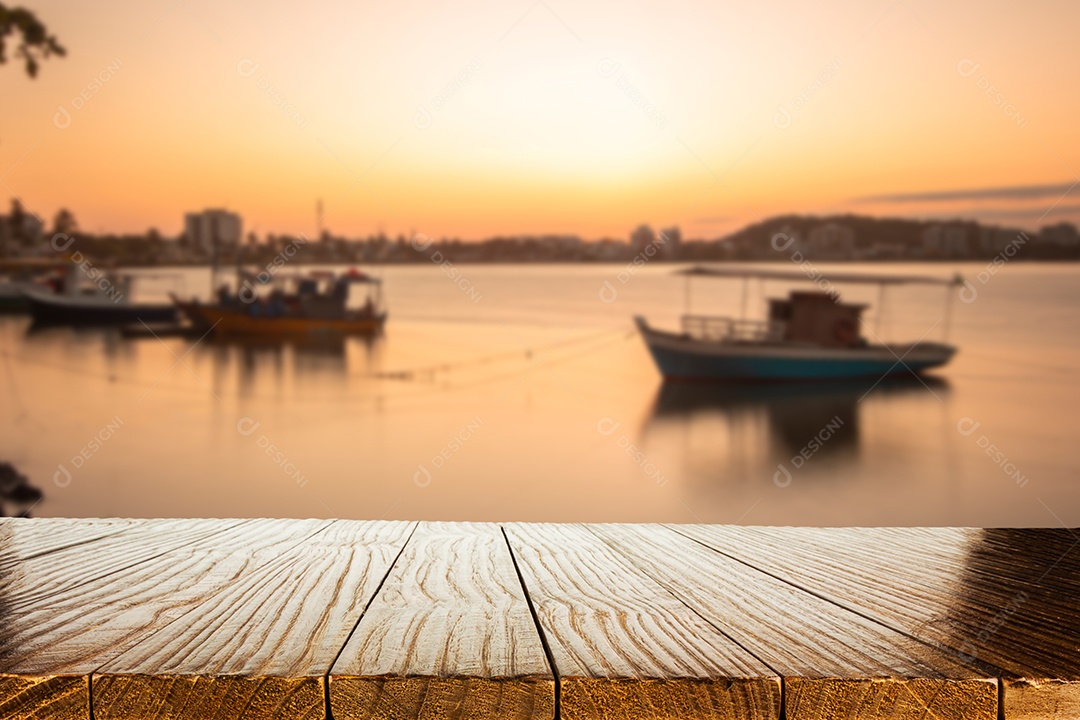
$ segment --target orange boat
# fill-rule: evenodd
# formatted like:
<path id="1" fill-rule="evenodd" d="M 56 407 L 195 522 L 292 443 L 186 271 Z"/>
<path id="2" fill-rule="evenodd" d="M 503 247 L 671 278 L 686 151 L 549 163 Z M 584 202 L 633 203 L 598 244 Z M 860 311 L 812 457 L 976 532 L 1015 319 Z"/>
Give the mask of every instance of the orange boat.
<path id="1" fill-rule="evenodd" d="M 204 304 L 197 300 L 185 301 L 173 298 L 177 307 L 193 324 L 219 336 L 239 336 L 269 338 L 371 334 L 379 332 L 385 324 L 387 313 L 382 307 L 381 281 L 353 269 L 340 275 L 327 271 L 315 271 L 305 274 L 282 275 L 238 273 L 238 288 L 234 293 L 227 285 L 218 288 L 216 304 Z M 348 307 L 353 285 L 364 285 L 369 289 L 363 307 Z"/>

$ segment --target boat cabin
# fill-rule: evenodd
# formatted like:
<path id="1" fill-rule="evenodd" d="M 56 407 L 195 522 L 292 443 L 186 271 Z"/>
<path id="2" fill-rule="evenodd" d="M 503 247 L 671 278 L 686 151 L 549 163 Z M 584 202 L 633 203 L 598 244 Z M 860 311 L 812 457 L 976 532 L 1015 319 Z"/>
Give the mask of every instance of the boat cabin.
<path id="1" fill-rule="evenodd" d="M 299 317 L 313 319 L 333 319 L 360 314 L 375 316 L 382 312 L 381 280 L 352 269 L 340 274 L 327 270 L 313 270 L 306 272 L 274 274 L 267 272 L 256 273 L 237 269 L 238 289 L 234 292 L 227 283 L 219 286 L 217 292 L 217 304 L 223 309 L 241 309 L 251 316 L 276 317 Z M 362 300 L 350 291 L 356 284 L 368 288 L 365 296 Z"/>
<path id="2" fill-rule="evenodd" d="M 838 302 L 835 295 L 817 291 L 792 291 L 787 299 L 769 298 L 769 321 L 783 327 L 783 341 L 838 348 L 855 347 L 865 344 L 860 332 L 861 315 L 867 305 Z"/>

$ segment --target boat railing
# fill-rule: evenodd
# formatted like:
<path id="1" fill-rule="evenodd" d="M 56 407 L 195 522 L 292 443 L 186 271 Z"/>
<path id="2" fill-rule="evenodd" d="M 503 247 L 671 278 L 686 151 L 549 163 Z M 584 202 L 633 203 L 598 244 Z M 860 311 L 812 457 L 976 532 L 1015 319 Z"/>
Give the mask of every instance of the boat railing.
<path id="1" fill-rule="evenodd" d="M 785 332 L 785 323 L 781 321 L 767 320 L 739 320 L 723 316 L 682 315 L 682 332 L 695 339 L 714 341 L 739 342 L 774 342 L 782 340 Z"/>

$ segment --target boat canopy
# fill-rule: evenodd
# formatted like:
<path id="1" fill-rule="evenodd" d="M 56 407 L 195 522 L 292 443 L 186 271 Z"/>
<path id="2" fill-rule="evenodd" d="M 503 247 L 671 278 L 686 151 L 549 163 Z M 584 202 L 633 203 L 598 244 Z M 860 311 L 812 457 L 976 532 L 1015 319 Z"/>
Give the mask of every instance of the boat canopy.
<path id="1" fill-rule="evenodd" d="M 381 279 L 352 268 L 346 272 L 338 274 L 331 270 L 313 270 L 306 272 L 294 272 L 286 273 L 248 270 L 243 268 L 237 272 L 241 277 L 255 284 L 260 284 L 264 285 L 278 283 L 327 280 L 328 281 L 378 285 L 382 283 Z"/>
<path id="2" fill-rule="evenodd" d="M 728 278 L 753 278 L 765 280 L 773 280 L 799 282 L 825 280 L 831 283 L 875 284 L 882 285 L 917 284 L 957 285 L 963 282 L 959 275 L 947 279 L 929 276 L 909 275 L 895 275 L 864 273 L 824 273 L 818 270 L 817 275 L 813 277 L 804 272 L 796 270 L 777 270 L 765 268 L 712 267 L 698 265 L 675 271 L 676 275 Z"/>

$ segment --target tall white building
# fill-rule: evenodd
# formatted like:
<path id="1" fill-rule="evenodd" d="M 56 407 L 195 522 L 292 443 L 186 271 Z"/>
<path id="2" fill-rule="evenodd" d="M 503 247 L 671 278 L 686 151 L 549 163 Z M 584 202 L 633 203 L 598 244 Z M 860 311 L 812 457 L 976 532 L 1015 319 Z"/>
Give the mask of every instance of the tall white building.
<path id="1" fill-rule="evenodd" d="M 630 237 L 632 248 L 635 252 L 640 252 L 644 251 L 646 247 L 655 243 L 656 239 L 655 232 L 647 225 L 643 224 L 633 231 Z"/>
<path id="2" fill-rule="evenodd" d="M 207 209 L 200 213 L 188 213 L 185 217 L 185 234 L 191 247 L 198 248 L 208 255 L 212 255 L 216 246 L 220 250 L 237 247 L 242 237 L 242 221 L 239 215 L 223 209 Z"/>
<path id="3" fill-rule="evenodd" d="M 669 256 L 676 255 L 681 244 L 681 231 L 676 225 L 662 230 L 659 234 L 659 239 L 663 246 L 662 248 L 664 255 Z"/>

